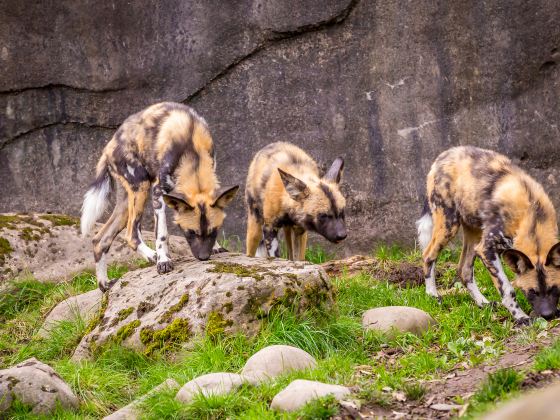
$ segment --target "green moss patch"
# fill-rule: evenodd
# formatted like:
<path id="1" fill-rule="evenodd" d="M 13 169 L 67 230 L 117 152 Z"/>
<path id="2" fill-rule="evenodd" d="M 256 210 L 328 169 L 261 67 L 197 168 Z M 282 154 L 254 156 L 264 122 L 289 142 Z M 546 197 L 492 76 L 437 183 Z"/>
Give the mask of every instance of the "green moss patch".
<path id="1" fill-rule="evenodd" d="M 0 237 L 0 265 L 4 264 L 8 256 L 13 252 L 13 248 L 11 247 L 10 243 L 6 238 Z"/>
<path id="2" fill-rule="evenodd" d="M 174 350 L 182 343 L 187 342 L 191 334 L 191 332 L 188 320 L 180 318 L 176 318 L 173 322 L 166 327 L 160 330 L 155 330 L 149 327 L 143 328 L 140 332 L 140 340 L 146 347 L 144 352 L 147 356 L 151 356 L 157 351 L 161 351 L 165 352 Z"/>
<path id="3" fill-rule="evenodd" d="M 32 217 L 28 215 L 17 214 L 15 215 L 0 215 L 0 230 L 5 229 L 18 230 L 23 222 L 24 223 L 43 228 L 45 227 L 44 224 L 36 220 Z"/>
<path id="4" fill-rule="evenodd" d="M 225 332 L 225 328 L 229 327 L 229 326 L 233 325 L 233 321 L 229 320 L 225 320 L 222 314 L 218 312 L 214 311 L 209 315 L 206 327 L 206 334 L 211 337 L 216 337 L 221 335 Z"/>
<path id="5" fill-rule="evenodd" d="M 120 343 L 133 334 L 136 329 L 140 326 L 141 322 L 137 319 L 121 327 L 117 332 L 114 338 L 117 343 Z"/>
<path id="6" fill-rule="evenodd" d="M 172 306 L 161 316 L 160 321 L 162 323 L 166 323 L 170 322 L 173 315 L 179 311 L 187 304 L 189 300 L 189 296 L 188 294 L 184 294 L 176 304 Z"/>
<path id="7" fill-rule="evenodd" d="M 130 316 L 134 310 L 133 306 L 128 308 L 124 309 L 123 309 L 119 311 L 117 315 L 112 321 L 110 325 L 113 326 L 117 325 L 120 322 L 124 320 Z"/>
<path id="8" fill-rule="evenodd" d="M 104 317 L 105 312 L 108 304 L 108 298 L 105 294 L 102 298 L 101 305 L 99 309 L 99 310 L 95 316 L 90 322 L 86 328 L 85 333 L 86 335 L 90 333 L 99 325 L 100 325 Z"/>
<path id="9" fill-rule="evenodd" d="M 41 219 L 49 221 L 54 226 L 75 226 L 79 224 L 79 219 L 70 216 L 57 214 L 45 214 L 38 217 Z"/>
<path id="10" fill-rule="evenodd" d="M 245 266 L 237 263 L 221 262 L 212 262 L 214 268 L 207 270 L 208 272 L 221 273 L 225 273 L 234 274 L 240 277 L 251 277 L 258 281 L 262 280 L 264 278 L 263 274 L 270 274 L 270 271 L 268 269 L 256 266 Z"/>
<path id="11" fill-rule="evenodd" d="M 39 231 L 29 227 L 24 227 L 26 228 L 21 229 L 19 236 L 22 239 L 27 242 L 32 241 L 36 241 L 40 240 L 42 236 Z"/>

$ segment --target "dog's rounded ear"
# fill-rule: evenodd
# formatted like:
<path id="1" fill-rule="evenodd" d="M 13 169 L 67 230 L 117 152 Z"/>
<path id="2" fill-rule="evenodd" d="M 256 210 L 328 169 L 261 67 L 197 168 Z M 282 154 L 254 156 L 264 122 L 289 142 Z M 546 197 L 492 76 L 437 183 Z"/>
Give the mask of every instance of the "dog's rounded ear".
<path id="1" fill-rule="evenodd" d="M 520 275 L 534 268 L 534 267 L 530 260 L 523 252 L 513 249 L 508 249 L 502 253 L 502 258 L 506 263 L 516 274 Z"/>
<path id="2" fill-rule="evenodd" d="M 545 265 L 552 265 L 552 266 L 560 268 L 560 242 L 556 244 L 549 250 L 547 257 Z"/>
<path id="3" fill-rule="evenodd" d="M 189 211 L 193 210 L 193 208 L 187 201 L 186 197 L 179 193 L 171 193 L 167 194 L 163 193 L 163 199 L 166 205 L 172 209 L 178 212 L 182 212 Z"/>

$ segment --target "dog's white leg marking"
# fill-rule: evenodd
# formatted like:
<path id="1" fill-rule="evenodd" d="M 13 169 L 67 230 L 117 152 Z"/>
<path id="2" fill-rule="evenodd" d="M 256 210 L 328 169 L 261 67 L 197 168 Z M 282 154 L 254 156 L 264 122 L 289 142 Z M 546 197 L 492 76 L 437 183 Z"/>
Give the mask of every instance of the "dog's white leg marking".
<path id="1" fill-rule="evenodd" d="M 271 241 L 271 245 L 270 248 L 268 252 L 268 256 L 271 257 L 276 257 L 279 247 L 279 243 L 277 238 L 275 238 Z"/>
<path id="2" fill-rule="evenodd" d="M 435 261 L 431 263 L 430 272 L 429 276 L 425 278 L 426 292 L 427 294 L 434 297 L 439 298 L 439 296 L 437 290 L 435 278 L 435 265 L 436 267 Z"/>
<path id="3" fill-rule="evenodd" d="M 107 268 L 106 255 L 104 252 L 98 262 L 96 262 L 96 275 L 98 284 L 102 290 L 105 290 L 108 286 L 110 282 L 108 278 Z"/>
<path id="4" fill-rule="evenodd" d="M 478 287 L 474 278 L 474 274 L 473 274 L 471 282 L 466 283 L 466 287 L 477 306 L 481 307 L 484 305 L 489 303 L 489 302 L 481 292 Z"/>
<path id="5" fill-rule="evenodd" d="M 268 255 L 264 239 L 262 239 L 256 251 L 255 256 L 258 257 L 264 258 L 268 256 Z"/>
<path id="6" fill-rule="evenodd" d="M 156 213 L 157 218 L 156 237 L 156 245 L 157 263 L 170 261 L 168 247 L 168 234 L 166 218 L 166 207 L 164 203 L 163 197 L 160 197 L 158 201 L 160 202 L 160 208 L 153 211 Z"/>
<path id="7" fill-rule="evenodd" d="M 157 253 L 148 246 L 146 244 L 143 240 L 140 230 L 138 230 L 138 238 L 140 242 L 140 243 L 137 248 L 137 251 L 146 259 L 151 262 L 155 262 Z"/>
<path id="8" fill-rule="evenodd" d="M 517 321 L 522 320 L 529 320 L 529 318 L 519 306 L 515 298 L 516 295 L 513 287 L 509 281 L 504 271 L 501 262 L 497 256 L 491 263 L 496 271 L 499 283 L 501 287 L 502 303 L 508 310 Z"/>

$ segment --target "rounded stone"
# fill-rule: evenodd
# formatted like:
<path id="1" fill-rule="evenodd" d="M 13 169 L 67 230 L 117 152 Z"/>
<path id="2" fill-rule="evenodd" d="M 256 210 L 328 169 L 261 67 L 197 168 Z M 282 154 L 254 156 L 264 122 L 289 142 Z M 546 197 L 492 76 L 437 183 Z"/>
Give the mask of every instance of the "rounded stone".
<path id="1" fill-rule="evenodd" d="M 420 335 L 427 331 L 430 327 L 436 324 L 435 320 L 427 313 L 419 309 L 405 306 L 390 306 L 370 309 L 363 314 L 362 321 L 363 327 L 367 330 L 380 331 L 394 337 L 395 332 L 409 332 L 418 335 Z"/>
<path id="2" fill-rule="evenodd" d="M 344 386 L 327 384 L 315 381 L 303 380 L 296 380 L 291 383 L 274 397 L 271 403 L 271 408 L 283 411 L 296 411 L 309 402 L 315 399 L 331 395 L 339 401 L 351 393 L 350 389 Z"/>
<path id="3" fill-rule="evenodd" d="M 176 396 L 177 400 L 184 403 L 189 403 L 199 394 L 203 394 L 204 396 L 229 394 L 244 383 L 248 383 L 249 381 L 241 375 L 237 374 L 220 372 L 221 373 L 212 373 L 203 375 L 192 380 L 185 384 L 179 391 Z"/>
<path id="4" fill-rule="evenodd" d="M 47 414 L 53 412 L 58 405 L 66 409 L 77 408 L 79 405 L 79 401 L 70 388 L 52 368 L 34 358 L 30 358 L 15 366 L 8 369 L 0 370 L 0 411 L 5 411 L 9 409 L 12 403 L 16 399 L 22 403 L 32 407 L 32 414 Z"/>
<path id="5" fill-rule="evenodd" d="M 62 321 L 72 321 L 80 318 L 85 324 L 89 323 L 100 309 L 103 293 L 97 288 L 88 292 L 68 298 L 61 302 L 50 311 L 38 333 L 39 337 L 48 337 L 53 329 Z"/>
<path id="6" fill-rule="evenodd" d="M 253 378 L 258 382 L 277 377 L 291 371 L 297 370 L 312 369 L 317 366 L 315 359 L 308 353 L 296 347 L 285 345 L 272 345 L 262 349 L 248 359 L 242 371 L 243 375 Z"/>

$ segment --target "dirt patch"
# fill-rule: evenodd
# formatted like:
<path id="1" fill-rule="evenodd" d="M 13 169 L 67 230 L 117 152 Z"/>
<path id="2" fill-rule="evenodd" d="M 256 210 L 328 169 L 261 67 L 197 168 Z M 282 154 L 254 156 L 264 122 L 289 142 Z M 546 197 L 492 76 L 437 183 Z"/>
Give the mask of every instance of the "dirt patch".
<path id="1" fill-rule="evenodd" d="M 322 266 L 329 276 L 352 275 L 363 273 L 367 274 L 377 279 L 386 281 L 397 284 L 402 287 L 423 285 L 424 278 L 421 265 L 401 261 L 379 260 L 375 258 L 358 255 L 345 259 L 326 262 Z"/>
<path id="2" fill-rule="evenodd" d="M 420 418 L 445 419 L 457 416 L 461 408 L 457 401 L 466 401 L 475 393 L 488 375 L 500 369 L 509 367 L 524 370 L 530 368 L 536 354 L 544 347 L 551 344 L 554 339 L 560 334 L 560 325 L 550 329 L 547 335 L 529 344 L 518 344 L 513 336 L 505 343 L 506 352 L 494 363 L 466 369 L 460 367 L 453 371 L 446 374 L 443 378 L 430 381 L 424 383 L 427 391 L 422 401 L 408 401 L 402 402 L 394 400 L 389 407 L 381 407 L 374 403 L 365 404 L 360 410 L 361 418 L 375 418 L 379 417 L 413 419 Z M 560 371 L 539 373 L 528 372 L 522 384 L 522 389 L 528 389 L 541 388 L 560 378 Z M 442 411 L 431 408 L 439 405 L 438 409 L 456 405 L 457 409 Z"/>

